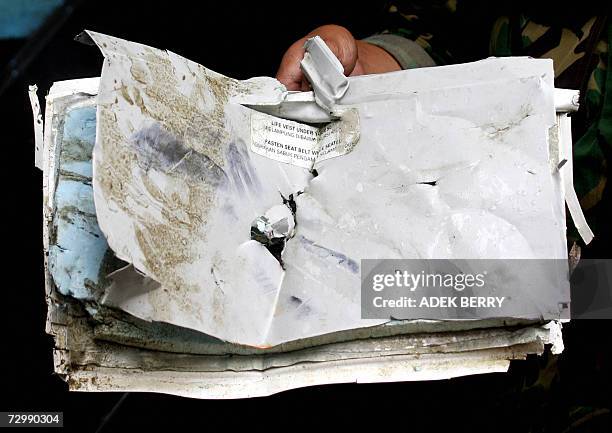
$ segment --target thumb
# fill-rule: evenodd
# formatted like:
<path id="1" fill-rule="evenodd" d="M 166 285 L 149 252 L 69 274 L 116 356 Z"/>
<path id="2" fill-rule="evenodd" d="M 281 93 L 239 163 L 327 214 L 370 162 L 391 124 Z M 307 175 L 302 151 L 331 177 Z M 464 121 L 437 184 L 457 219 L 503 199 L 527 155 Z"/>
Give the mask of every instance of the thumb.
<path id="1" fill-rule="evenodd" d="M 302 38 L 291 45 L 289 49 L 285 53 L 282 59 L 276 75 L 276 77 L 281 83 L 285 85 L 287 89 L 291 91 L 296 90 L 301 90 L 302 84 L 304 77 L 300 65 L 300 63 L 304 55 L 304 50 L 303 46 L 306 38 Z"/>
<path id="2" fill-rule="evenodd" d="M 357 60 L 357 51 L 354 40 L 339 40 L 336 38 L 327 38 L 323 37 L 324 41 L 343 66 L 344 75 L 349 76 L 354 70 Z"/>

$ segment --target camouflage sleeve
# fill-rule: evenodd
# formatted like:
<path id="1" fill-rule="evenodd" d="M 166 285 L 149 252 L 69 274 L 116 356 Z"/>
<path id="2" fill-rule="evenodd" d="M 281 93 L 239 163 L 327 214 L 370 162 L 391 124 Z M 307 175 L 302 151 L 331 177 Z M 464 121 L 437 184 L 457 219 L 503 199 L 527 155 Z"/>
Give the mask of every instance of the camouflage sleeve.
<path id="1" fill-rule="evenodd" d="M 400 0 L 386 4 L 387 14 L 384 26 L 385 30 L 378 34 L 365 39 L 365 41 L 381 47 L 391 54 L 404 69 L 452 63 L 452 59 L 444 40 L 440 36 L 434 37 L 434 35 L 443 35 L 447 33 L 439 30 L 447 25 L 451 19 L 456 8 L 456 0 L 407 1 Z"/>
<path id="2" fill-rule="evenodd" d="M 377 34 L 364 39 L 364 41 L 382 48 L 394 57 L 400 65 L 402 69 L 409 69 L 422 67 L 435 66 L 435 62 L 425 50 L 415 42 L 409 39 L 393 34 Z"/>

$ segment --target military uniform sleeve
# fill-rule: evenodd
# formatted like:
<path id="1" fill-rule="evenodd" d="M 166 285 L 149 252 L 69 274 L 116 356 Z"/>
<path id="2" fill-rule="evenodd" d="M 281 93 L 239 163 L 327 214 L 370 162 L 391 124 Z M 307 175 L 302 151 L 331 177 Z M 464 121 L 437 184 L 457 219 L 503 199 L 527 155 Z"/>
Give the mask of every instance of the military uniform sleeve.
<path id="1" fill-rule="evenodd" d="M 392 34 L 379 34 L 368 37 L 364 41 L 382 48 L 394 57 L 395 59 L 403 69 L 408 69 L 432 66 L 435 66 L 436 64 L 430 55 L 420 46 L 415 42 L 398 35 Z"/>

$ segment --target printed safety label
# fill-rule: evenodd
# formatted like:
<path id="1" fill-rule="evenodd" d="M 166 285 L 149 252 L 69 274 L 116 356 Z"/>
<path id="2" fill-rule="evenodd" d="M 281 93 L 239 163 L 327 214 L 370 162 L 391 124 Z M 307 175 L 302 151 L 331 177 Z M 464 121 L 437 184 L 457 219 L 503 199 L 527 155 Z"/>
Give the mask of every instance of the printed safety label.
<path id="1" fill-rule="evenodd" d="M 315 163 L 350 152 L 354 146 L 358 134 L 352 133 L 343 133 L 343 127 L 347 125 L 341 121 L 334 121 L 319 128 L 293 121 L 276 117 L 258 112 L 252 112 L 251 117 L 251 150 L 255 153 L 283 163 L 287 163 L 306 168 L 312 168 Z"/>

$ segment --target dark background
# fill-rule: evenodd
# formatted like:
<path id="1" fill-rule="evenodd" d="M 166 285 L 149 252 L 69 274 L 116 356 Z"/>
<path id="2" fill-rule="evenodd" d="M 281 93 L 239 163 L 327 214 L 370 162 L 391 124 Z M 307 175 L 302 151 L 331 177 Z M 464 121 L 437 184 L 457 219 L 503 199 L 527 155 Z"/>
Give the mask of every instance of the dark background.
<path id="1" fill-rule="evenodd" d="M 1 288 L 2 326 L 0 389 L 0 411 L 64 411 L 66 431 L 95 432 L 112 409 L 116 408 L 102 431 L 144 430 L 153 427 L 179 426 L 171 431 L 221 431 L 241 427 L 252 429 L 313 429 L 326 431 L 335 426 L 345 430 L 360 428 L 418 431 L 442 426 L 489 431 L 610 431 L 611 378 L 610 321 L 575 321 L 565 327 L 566 350 L 560 357 L 546 356 L 513 363 L 509 374 L 494 374 L 427 383 L 353 384 L 312 387 L 251 400 L 207 401 L 132 392 L 116 406 L 123 393 L 68 393 L 66 384 L 52 372 L 52 339 L 45 334 L 45 307 L 42 263 L 41 172 L 34 168 L 32 120 L 26 85 L 38 83 L 40 97 L 45 95 L 53 81 L 99 75 L 103 57 L 96 48 L 73 42 L 74 36 L 86 28 L 173 51 L 221 73 L 243 80 L 258 75 L 274 75 L 285 48 L 320 24 L 335 23 L 348 26 L 359 39 L 381 30 L 383 3 L 315 1 L 295 3 L 170 1 L 166 2 L 108 1 L 73 1 L 74 10 L 63 9 L 49 25 L 29 40 L 0 41 L 0 68 L 14 58 L 19 73 L 10 79 L 11 69 L 5 69 L 0 82 L 5 84 L 0 99 L 2 199 L 3 259 Z M 486 20 L 486 2 L 476 3 L 470 13 L 479 14 Z M 600 241 L 595 245 L 598 258 L 609 254 L 609 247 Z M 483 58 L 486 54 L 487 39 L 481 39 Z M 466 41 L 471 35 L 471 29 L 465 29 Z"/>

